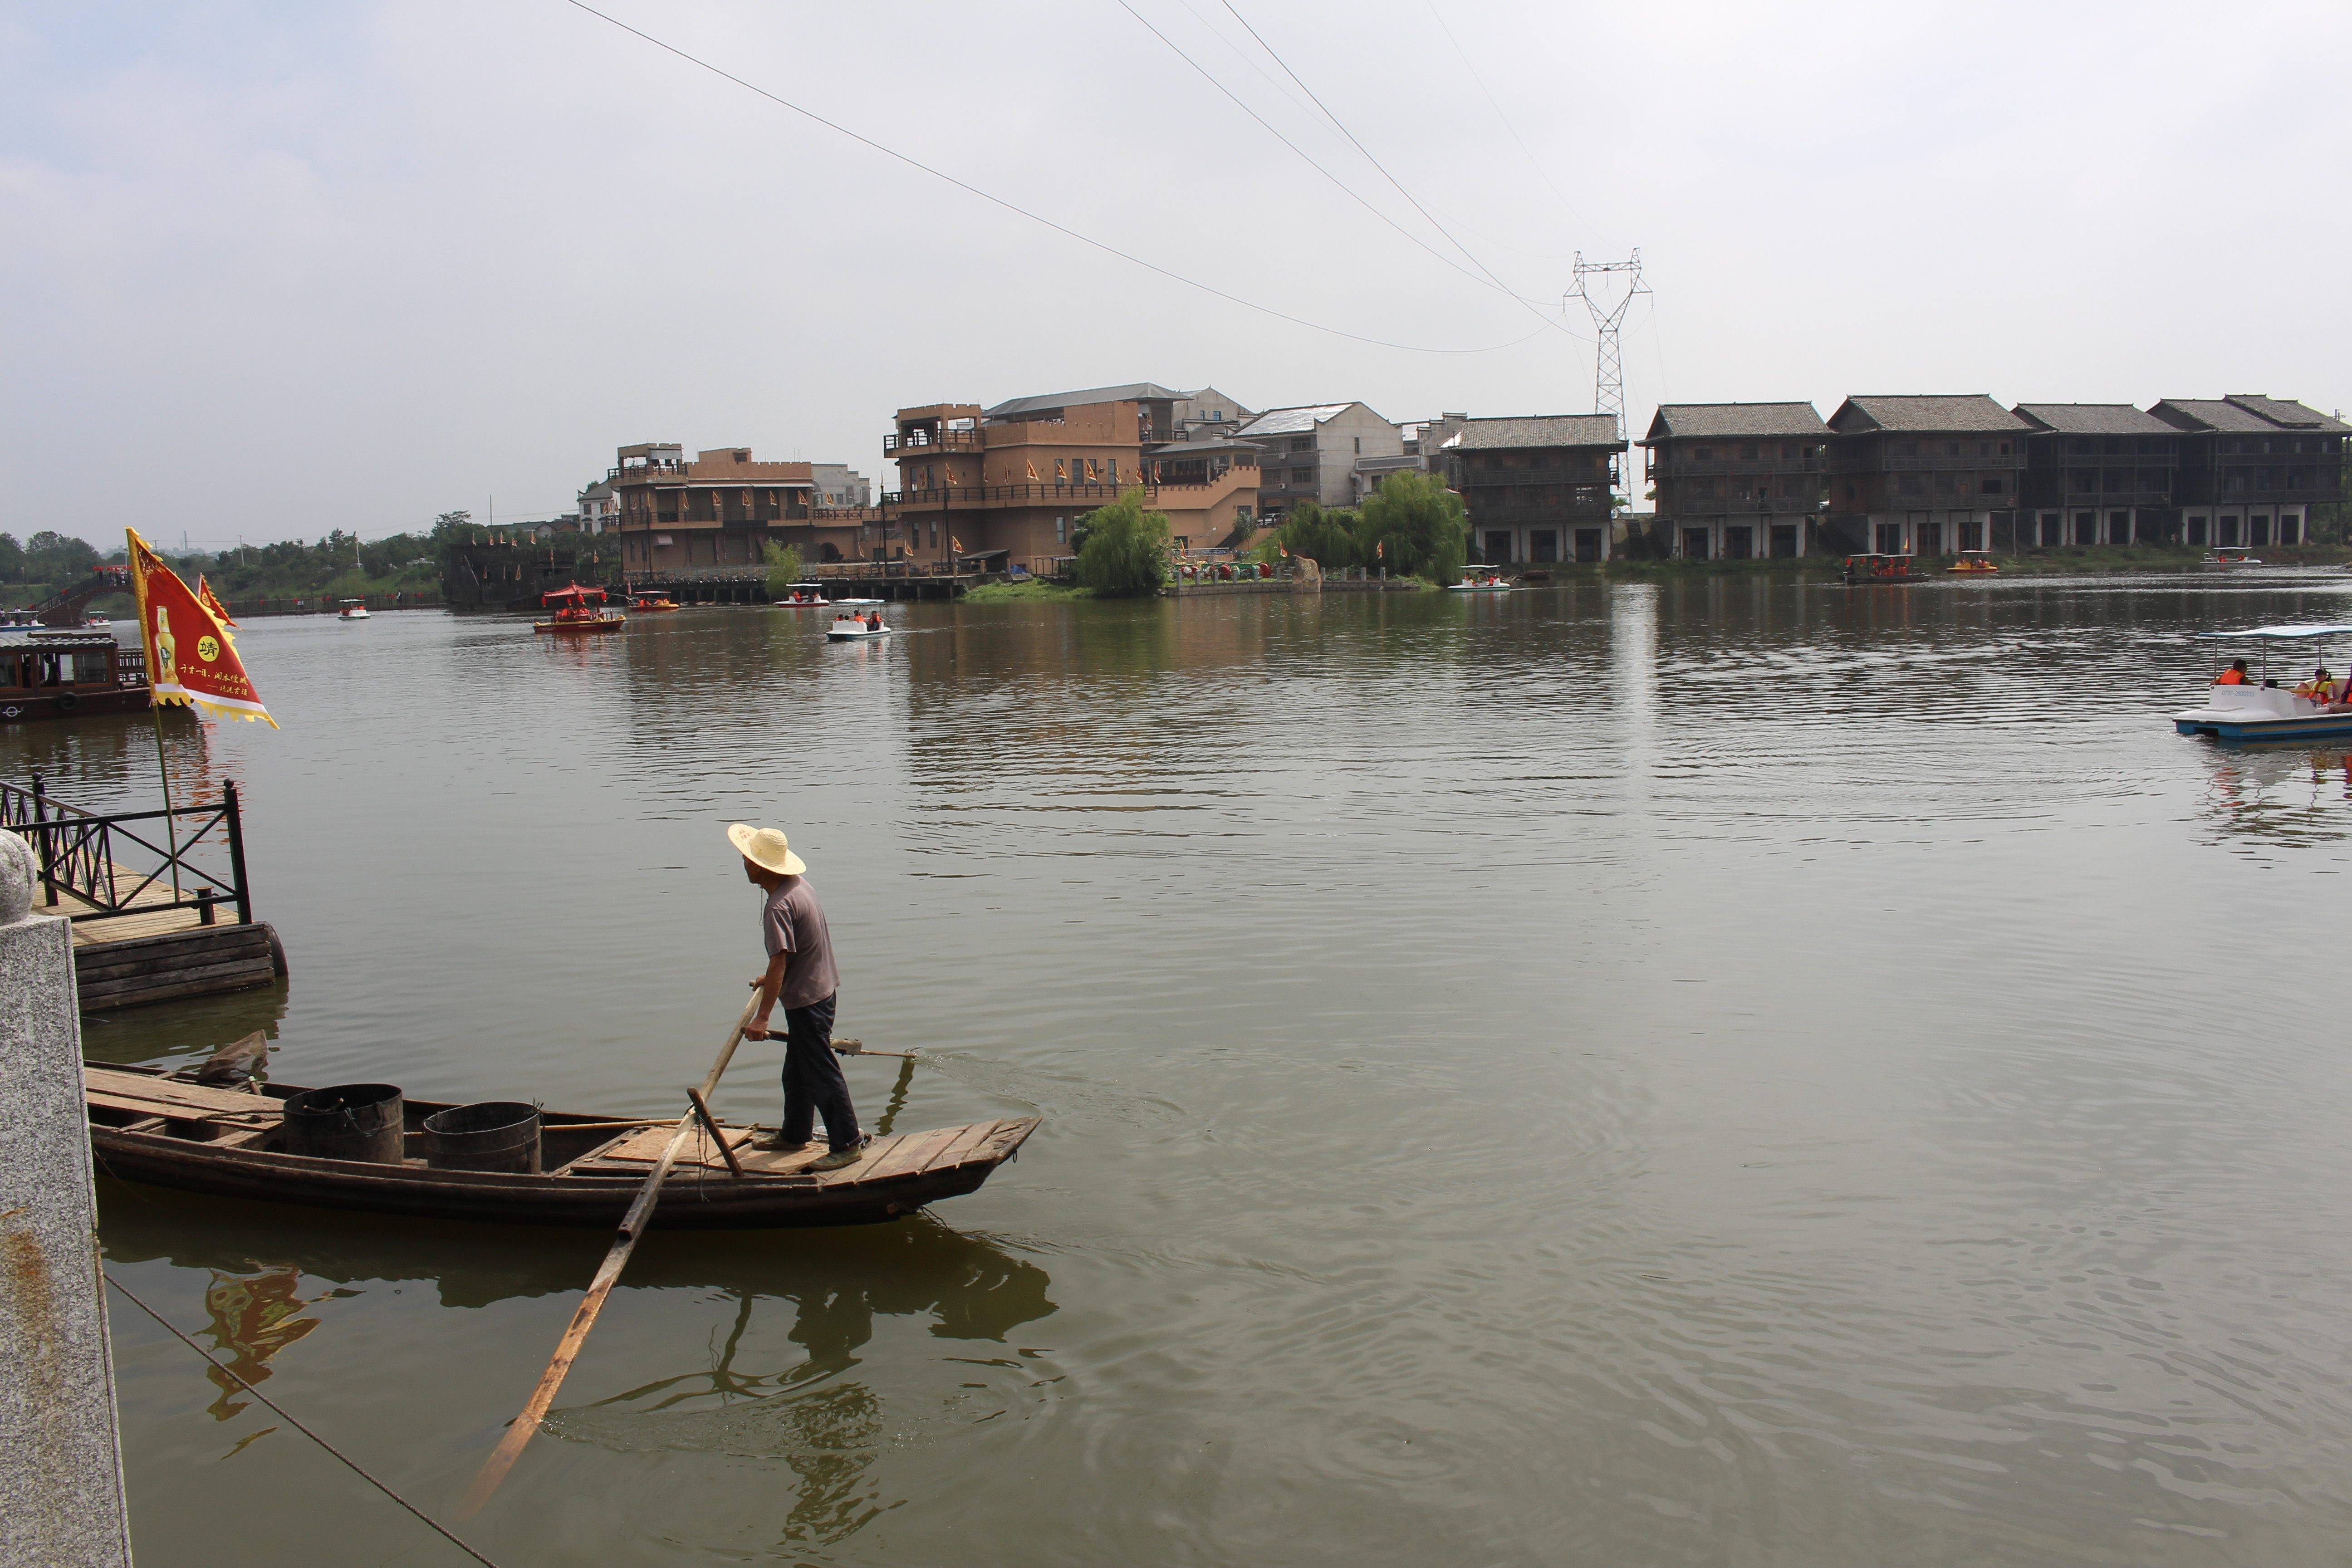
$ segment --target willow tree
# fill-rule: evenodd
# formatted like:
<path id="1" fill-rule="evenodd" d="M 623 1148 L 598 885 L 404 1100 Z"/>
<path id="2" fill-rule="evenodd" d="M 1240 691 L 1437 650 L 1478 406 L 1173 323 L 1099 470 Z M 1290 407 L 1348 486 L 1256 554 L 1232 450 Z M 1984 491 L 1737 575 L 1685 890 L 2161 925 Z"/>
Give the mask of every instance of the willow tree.
<path id="1" fill-rule="evenodd" d="M 1375 559 L 1393 573 L 1417 574 L 1443 585 L 1458 578 L 1467 555 L 1467 531 L 1461 498 L 1433 475 L 1412 469 L 1390 473 L 1360 508 L 1360 535 L 1366 559 Z"/>
<path id="2" fill-rule="evenodd" d="M 1118 500 L 1087 513 L 1081 521 L 1077 575 L 1080 583 L 1103 597 L 1139 597 L 1158 594 L 1168 578 L 1171 531 L 1167 515 L 1144 509 L 1140 486 L 1125 490 Z"/>

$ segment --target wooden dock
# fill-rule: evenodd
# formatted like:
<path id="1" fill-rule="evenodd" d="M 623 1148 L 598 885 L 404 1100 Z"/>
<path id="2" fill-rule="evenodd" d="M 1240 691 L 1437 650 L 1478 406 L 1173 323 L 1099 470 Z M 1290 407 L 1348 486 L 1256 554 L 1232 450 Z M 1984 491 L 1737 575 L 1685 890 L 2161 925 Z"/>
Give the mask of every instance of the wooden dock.
<path id="1" fill-rule="evenodd" d="M 226 784 L 220 803 L 172 810 L 173 828 L 163 830 L 163 812 L 96 814 L 65 805 L 47 795 L 37 776 L 31 790 L 0 783 L 0 825 L 25 835 L 37 859 L 37 910 L 70 920 L 80 1008 L 86 1011 L 270 985 L 288 973 L 283 948 L 271 926 L 253 921 L 246 879 L 238 803 L 234 784 Z M 226 875 L 186 858 L 201 843 L 226 855 Z M 116 860 L 118 850 L 156 862 L 151 871 Z"/>

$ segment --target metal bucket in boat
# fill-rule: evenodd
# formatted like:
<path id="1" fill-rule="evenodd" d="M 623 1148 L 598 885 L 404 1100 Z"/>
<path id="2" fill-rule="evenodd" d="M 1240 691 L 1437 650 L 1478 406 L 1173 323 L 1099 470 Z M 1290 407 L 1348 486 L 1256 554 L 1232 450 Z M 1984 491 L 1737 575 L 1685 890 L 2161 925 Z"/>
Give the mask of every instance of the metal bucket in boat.
<path id="1" fill-rule="evenodd" d="M 397 1165 L 403 1162 L 404 1121 L 404 1095 L 399 1087 L 383 1084 L 346 1084 L 303 1091 L 289 1098 L 283 1105 L 283 1145 L 286 1152 L 323 1158 Z"/>
<path id="2" fill-rule="evenodd" d="M 438 1169 L 538 1174 L 541 1169 L 541 1120 L 538 1107 L 524 1102 L 476 1102 L 438 1112 L 424 1121 L 423 1127 L 427 1135 L 427 1164 Z"/>

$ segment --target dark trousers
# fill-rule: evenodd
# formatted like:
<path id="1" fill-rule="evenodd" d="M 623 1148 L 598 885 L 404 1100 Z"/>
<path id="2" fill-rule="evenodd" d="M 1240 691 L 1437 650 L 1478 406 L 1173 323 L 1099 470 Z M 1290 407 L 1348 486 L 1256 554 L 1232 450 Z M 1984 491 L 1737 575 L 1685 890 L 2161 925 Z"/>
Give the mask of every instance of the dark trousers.
<path id="1" fill-rule="evenodd" d="M 813 1112 L 823 1116 L 829 1146 L 835 1151 L 854 1147 L 858 1137 L 857 1123 L 845 1079 L 830 1042 L 835 1013 L 835 998 L 830 995 L 807 1006 L 785 1009 L 786 1049 L 782 1075 L 785 1099 L 781 1131 L 785 1142 L 806 1142 L 813 1130 Z"/>

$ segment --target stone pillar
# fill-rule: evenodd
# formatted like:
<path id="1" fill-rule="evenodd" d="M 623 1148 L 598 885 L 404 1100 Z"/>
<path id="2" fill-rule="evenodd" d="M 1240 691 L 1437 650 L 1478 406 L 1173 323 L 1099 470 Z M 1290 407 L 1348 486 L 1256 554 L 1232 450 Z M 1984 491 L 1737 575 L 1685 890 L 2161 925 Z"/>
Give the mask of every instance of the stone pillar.
<path id="1" fill-rule="evenodd" d="M 58 1568 L 129 1568 L 131 1555 L 110 1342 L 98 1252 L 91 1152 L 87 1128 L 70 930 L 68 921 L 31 913 L 33 858 L 22 837 L 0 830 L 0 1562 Z"/>

